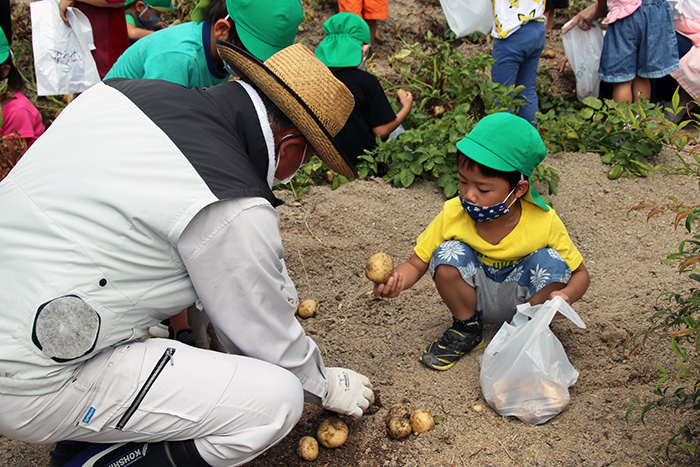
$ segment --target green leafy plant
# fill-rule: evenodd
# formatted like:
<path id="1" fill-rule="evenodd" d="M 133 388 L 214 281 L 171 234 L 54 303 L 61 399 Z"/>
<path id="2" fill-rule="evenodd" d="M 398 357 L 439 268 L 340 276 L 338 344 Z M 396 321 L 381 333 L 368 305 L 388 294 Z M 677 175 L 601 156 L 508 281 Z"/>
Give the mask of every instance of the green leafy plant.
<path id="1" fill-rule="evenodd" d="M 588 97 L 583 100 L 583 104 L 574 104 L 568 107 L 560 105 L 558 111 L 551 109 L 544 113 L 539 113 L 539 130 L 549 149 L 554 154 L 562 151 L 581 152 L 596 152 L 601 154 L 604 163 L 611 165 L 608 175 L 612 180 L 623 176 L 632 177 L 648 175 L 653 157 L 660 152 L 664 144 L 671 144 L 675 133 L 664 118 L 663 110 L 647 101 L 632 103 L 617 103 L 592 97 Z"/>
<path id="2" fill-rule="evenodd" d="M 402 84 L 387 83 L 385 89 L 388 93 L 397 88 L 405 88 L 413 92 L 416 104 L 405 126 L 410 127 L 420 125 L 427 118 L 439 118 L 459 105 L 466 104 L 464 111 L 472 117 L 478 119 L 499 109 L 509 108 L 516 111 L 523 102 L 515 97 L 524 87 L 509 87 L 492 82 L 489 75 L 490 68 L 494 60 L 488 55 L 484 54 L 467 58 L 453 48 L 451 43 L 436 37 L 428 31 L 425 42 L 410 44 L 403 41 L 403 48 L 390 58 L 391 67 L 403 78 Z"/>
<path id="3" fill-rule="evenodd" d="M 654 391 L 655 399 L 645 404 L 637 398 L 627 412 L 627 416 L 641 407 L 641 420 L 650 410 L 666 408 L 675 411 L 700 410 L 700 283 L 700 213 L 700 205 L 684 203 L 672 196 L 667 196 L 668 202 L 659 206 L 642 202 L 629 211 L 647 211 L 647 219 L 664 214 L 674 214 L 673 229 L 683 228 L 689 236 L 681 242 L 677 251 L 668 253 L 664 262 L 675 267 L 681 276 L 685 277 L 688 289 L 684 292 L 669 292 L 662 295 L 667 301 L 659 301 L 652 316 L 647 319 L 648 325 L 644 331 L 632 335 L 624 345 L 634 352 L 652 335 L 662 335 L 677 359 L 672 370 L 656 363 L 651 364 L 660 372 Z M 671 134 L 680 165 L 671 169 L 657 167 L 671 174 L 696 177 L 700 184 L 700 157 L 695 149 L 686 154 L 680 151 L 694 138 L 684 131 L 685 124 L 678 125 L 666 122 L 666 129 Z M 698 444 L 698 426 L 685 424 L 678 428 L 677 433 L 668 441 L 666 451 L 669 456 L 671 447 L 675 446 L 693 456 Z M 678 102 L 674 97 L 674 109 L 678 108 Z"/>

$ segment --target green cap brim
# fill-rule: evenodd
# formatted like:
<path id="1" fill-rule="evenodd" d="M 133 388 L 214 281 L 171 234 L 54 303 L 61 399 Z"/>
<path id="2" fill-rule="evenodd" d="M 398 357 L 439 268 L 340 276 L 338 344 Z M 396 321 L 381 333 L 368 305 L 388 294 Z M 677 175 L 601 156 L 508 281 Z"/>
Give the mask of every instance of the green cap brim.
<path id="1" fill-rule="evenodd" d="M 357 67 L 360 63 L 362 59 L 362 46 L 363 42 L 349 37 L 340 38 L 339 35 L 334 35 L 325 37 L 316 49 L 315 53 L 319 60 L 328 67 Z"/>

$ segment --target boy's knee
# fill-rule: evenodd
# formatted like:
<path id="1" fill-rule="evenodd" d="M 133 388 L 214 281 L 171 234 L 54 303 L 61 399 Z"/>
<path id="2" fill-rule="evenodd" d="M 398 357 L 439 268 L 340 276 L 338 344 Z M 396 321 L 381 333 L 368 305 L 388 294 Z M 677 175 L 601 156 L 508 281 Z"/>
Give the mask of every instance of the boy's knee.
<path id="1" fill-rule="evenodd" d="M 462 280 L 459 270 L 454 266 L 447 264 L 441 264 L 436 267 L 434 275 L 434 279 L 436 282 L 441 281 L 447 281 Z"/>

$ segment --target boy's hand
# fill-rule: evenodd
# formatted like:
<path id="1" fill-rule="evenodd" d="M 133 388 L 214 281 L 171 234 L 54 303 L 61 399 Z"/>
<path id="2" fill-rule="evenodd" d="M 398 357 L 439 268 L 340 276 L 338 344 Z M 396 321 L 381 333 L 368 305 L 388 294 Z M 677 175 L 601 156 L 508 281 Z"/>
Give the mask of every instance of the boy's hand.
<path id="1" fill-rule="evenodd" d="M 74 3 L 74 0 L 60 0 L 59 7 L 59 13 L 61 18 L 66 25 L 70 27 L 70 24 L 66 16 L 66 11 L 68 7 L 72 7 Z"/>
<path id="2" fill-rule="evenodd" d="M 593 3 L 574 16 L 566 28 L 562 30 L 562 35 L 571 29 L 576 26 L 585 31 L 593 27 L 593 22 L 598 18 L 605 16 L 598 8 L 598 3 Z"/>
<path id="3" fill-rule="evenodd" d="M 411 106 L 412 106 L 413 100 L 413 94 L 403 89 L 399 89 L 396 94 L 398 102 L 400 103 L 402 107 Z"/>
<path id="4" fill-rule="evenodd" d="M 571 305 L 571 301 L 569 296 L 561 290 L 557 290 L 557 291 L 552 292 L 549 297 L 550 300 L 557 296 L 561 296 L 567 304 Z"/>
<path id="5" fill-rule="evenodd" d="M 403 284 L 403 277 L 401 273 L 394 273 L 385 284 L 375 284 L 374 289 L 374 297 L 380 297 L 395 298 L 401 292 Z"/>

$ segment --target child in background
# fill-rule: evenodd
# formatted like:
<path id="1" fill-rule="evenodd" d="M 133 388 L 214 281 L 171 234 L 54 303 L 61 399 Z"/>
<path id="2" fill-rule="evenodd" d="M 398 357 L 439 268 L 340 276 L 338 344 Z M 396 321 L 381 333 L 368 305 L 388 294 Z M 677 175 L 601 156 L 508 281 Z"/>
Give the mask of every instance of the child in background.
<path id="1" fill-rule="evenodd" d="M 524 104 L 519 110 L 519 115 L 534 125 L 536 120 L 535 114 L 539 109 L 535 83 L 537 76 L 539 60 L 545 44 L 545 31 L 544 0 L 493 0 L 494 19 L 491 34 L 494 38 L 492 57 L 495 61 L 492 67 L 492 81 L 506 85 L 522 85 L 526 88 L 517 96 L 524 100 Z"/>
<path id="2" fill-rule="evenodd" d="M 338 4 L 339 12 L 353 13 L 364 19 L 369 27 L 370 33 L 370 40 L 368 43 L 376 44 L 381 41 L 377 34 L 377 20 L 388 19 L 388 0 L 338 0 Z"/>
<path id="3" fill-rule="evenodd" d="M 0 31 L 0 104 L 2 108 L 2 124 L 0 128 L 0 133 L 3 137 L 3 144 L 8 148 L 10 159 L 7 164 L 11 169 L 23 154 L 45 130 L 40 113 L 36 108 L 22 92 L 24 88 L 24 82 L 14 63 L 8 42 L 3 32 Z"/>
<path id="4" fill-rule="evenodd" d="M 329 18 L 323 25 L 323 30 L 326 35 L 315 51 L 316 56 L 331 70 L 335 77 L 345 84 L 355 97 L 355 106 L 348 120 L 335 139 L 353 165 L 357 163 L 357 157 L 375 146 L 377 134 L 384 140 L 403 122 L 410 112 L 413 100 L 412 94 L 400 89 L 396 96 L 401 105 L 398 114 L 394 112 L 379 81 L 374 75 L 362 70 L 369 51 L 370 41 L 370 31 L 366 22 L 356 14 L 341 12 Z"/>
<path id="5" fill-rule="evenodd" d="M 132 44 L 139 39 L 155 31 L 167 27 L 169 24 L 161 19 L 161 10 L 174 10 L 170 0 L 128 0 L 124 3 L 126 16 L 127 31 L 130 43 Z"/>
<path id="6" fill-rule="evenodd" d="M 564 9 L 564 10 L 569 8 L 569 4 L 568 0 L 545 0 L 545 8 L 544 13 L 546 20 L 546 31 L 552 31 L 554 27 L 554 23 L 555 11 L 553 10 L 560 9 Z"/>
<path id="7" fill-rule="evenodd" d="M 59 14 L 66 25 L 70 27 L 66 14 L 67 7 L 75 7 L 86 15 L 91 23 L 95 48 L 92 52 L 100 78 L 104 77 L 123 52 L 128 48 L 129 44 L 125 18 L 124 4 L 123 0 L 59 0 Z"/>
<path id="8" fill-rule="evenodd" d="M 105 78 L 150 79 L 159 79 L 176 83 L 188 87 L 208 87 L 227 81 L 230 76 L 217 52 L 215 40 L 223 40 L 243 48 L 262 61 L 266 60 L 276 52 L 294 43 L 295 37 L 303 16 L 303 8 L 299 0 L 200 0 L 191 15 L 192 21 L 168 27 L 140 39 L 119 58 Z"/>
<path id="9" fill-rule="evenodd" d="M 544 203 L 529 182 L 529 177 L 536 166 L 545 158 L 546 149 L 537 131 L 522 118 L 504 112 L 490 115 L 482 119 L 467 136 L 458 143 L 459 196 L 445 202 L 443 209 L 418 238 L 412 258 L 396 267 L 393 276 L 384 284 L 375 285 L 374 296 L 396 297 L 400 292 L 413 286 L 429 270 L 441 297 L 452 314 L 453 323 L 442 336 L 427 347 L 420 356 L 423 364 L 437 370 L 448 370 L 466 353 L 482 346 L 483 323 L 500 324 L 511 320 L 518 304 L 526 302 L 535 305 L 559 295 L 570 305 L 581 297 L 589 285 L 589 276 L 581 255 L 571 240 L 563 223 L 553 210 Z"/>
<path id="10" fill-rule="evenodd" d="M 601 81 L 613 83 L 613 101 L 618 102 L 637 102 L 640 98 L 651 99 L 651 88 L 650 79 L 663 77 L 678 69 L 680 65 L 672 9 L 666 0 L 596 0 L 596 2 L 578 13 L 564 32 L 577 25 L 584 30 L 589 29 L 592 21 L 605 16 L 603 23 L 608 25 L 604 38 L 599 71 Z"/>

